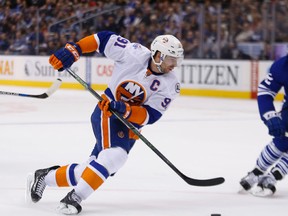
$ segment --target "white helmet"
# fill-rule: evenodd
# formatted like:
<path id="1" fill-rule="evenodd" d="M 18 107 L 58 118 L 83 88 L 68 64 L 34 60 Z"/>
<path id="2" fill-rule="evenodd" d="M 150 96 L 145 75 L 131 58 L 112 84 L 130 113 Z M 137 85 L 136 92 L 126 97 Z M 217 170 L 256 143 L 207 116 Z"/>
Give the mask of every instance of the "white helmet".
<path id="1" fill-rule="evenodd" d="M 181 63 L 184 57 L 183 51 L 184 53 L 183 47 L 181 43 L 177 38 L 172 35 L 160 35 L 155 38 L 151 44 L 151 56 L 154 63 L 158 66 L 160 66 L 167 55 L 175 58 L 177 59 L 177 65 L 178 67 Z M 160 62 L 156 63 L 154 59 L 154 55 L 155 55 L 158 50 L 161 53 Z"/>

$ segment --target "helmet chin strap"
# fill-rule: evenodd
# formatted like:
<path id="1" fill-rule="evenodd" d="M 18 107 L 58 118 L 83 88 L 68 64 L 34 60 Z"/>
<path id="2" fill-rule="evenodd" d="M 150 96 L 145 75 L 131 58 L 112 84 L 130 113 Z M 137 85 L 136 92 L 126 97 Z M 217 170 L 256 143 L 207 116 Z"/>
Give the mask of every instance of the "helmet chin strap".
<path id="1" fill-rule="evenodd" d="M 164 73 L 162 70 L 161 65 L 156 65 L 156 66 L 160 73 Z"/>
<path id="2" fill-rule="evenodd" d="M 162 70 L 161 65 L 163 61 L 163 57 L 164 56 L 160 57 L 160 62 L 158 63 L 156 63 L 154 58 L 152 55 L 152 60 L 154 64 L 155 64 L 157 68 L 160 73 L 164 73 Z"/>

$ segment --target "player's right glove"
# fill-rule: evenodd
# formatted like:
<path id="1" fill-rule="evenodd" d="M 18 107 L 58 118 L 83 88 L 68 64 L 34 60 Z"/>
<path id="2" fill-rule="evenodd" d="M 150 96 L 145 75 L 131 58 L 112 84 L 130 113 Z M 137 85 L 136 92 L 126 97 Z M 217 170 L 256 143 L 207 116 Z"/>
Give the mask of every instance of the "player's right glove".
<path id="1" fill-rule="evenodd" d="M 66 43 L 65 47 L 58 50 L 53 54 L 51 55 L 49 59 L 49 63 L 52 65 L 55 70 L 62 71 L 67 68 L 68 68 L 75 62 L 79 59 L 82 54 L 82 52 L 80 47 L 78 44 L 71 42 L 67 42 L 69 43 Z"/>
<path id="2" fill-rule="evenodd" d="M 285 126 L 281 118 L 280 114 L 274 111 L 269 111 L 263 115 L 264 121 L 269 130 L 269 134 L 275 137 L 280 137 L 285 136 Z"/>

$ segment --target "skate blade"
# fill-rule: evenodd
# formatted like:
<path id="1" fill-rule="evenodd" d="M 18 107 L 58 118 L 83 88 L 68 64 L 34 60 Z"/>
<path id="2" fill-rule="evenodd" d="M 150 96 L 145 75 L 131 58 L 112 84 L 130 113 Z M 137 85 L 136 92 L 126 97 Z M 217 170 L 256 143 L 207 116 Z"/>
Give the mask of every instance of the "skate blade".
<path id="1" fill-rule="evenodd" d="M 240 184 L 238 191 L 238 194 L 249 194 L 249 190 L 245 190 Z"/>
<path id="2" fill-rule="evenodd" d="M 257 186 L 252 188 L 250 193 L 254 196 L 259 197 L 270 197 L 274 194 L 273 193 L 270 189 L 264 188 L 264 189 L 260 187 Z"/>
<path id="3" fill-rule="evenodd" d="M 27 176 L 26 180 L 25 195 L 25 203 L 27 204 L 31 204 L 32 202 L 31 193 L 31 189 L 34 179 L 34 175 L 31 173 L 30 172 Z"/>
<path id="4" fill-rule="evenodd" d="M 57 213 L 68 215 L 74 215 L 78 214 L 78 211 L 74 206 L 65 204 L 64 203 L 60 203 L 60 204 L 57 208 L 57 210 L 56 208 Z"/>

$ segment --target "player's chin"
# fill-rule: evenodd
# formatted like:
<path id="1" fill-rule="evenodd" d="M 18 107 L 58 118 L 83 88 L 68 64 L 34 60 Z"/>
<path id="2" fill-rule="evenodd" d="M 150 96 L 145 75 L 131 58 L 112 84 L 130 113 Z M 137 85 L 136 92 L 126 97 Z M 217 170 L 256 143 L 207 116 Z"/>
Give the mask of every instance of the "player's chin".
<path id="1" fill-rule="evenodd" d="M 175 68 L 166 68 L 168 69 L 164 70 L 164 73 L 169 73 L 170 72 Z"/>

